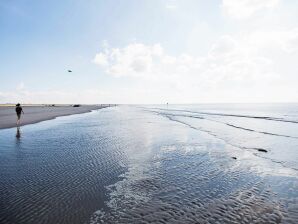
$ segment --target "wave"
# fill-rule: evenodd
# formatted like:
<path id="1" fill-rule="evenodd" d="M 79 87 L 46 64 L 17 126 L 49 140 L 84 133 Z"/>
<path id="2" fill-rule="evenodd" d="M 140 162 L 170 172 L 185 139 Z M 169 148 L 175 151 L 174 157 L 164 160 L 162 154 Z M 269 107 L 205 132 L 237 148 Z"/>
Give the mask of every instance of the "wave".
<path id="1" fill-rule="evenodd" d="M 227 123 L 224 123 L 227 125 L 231 127 L 234 127 L 235 128 L 244 130 L 254 132 L 263 134 L 268 135 L 283 137 L 292 138 L 298 139 L 298 137 L 286 135 L 272 133 L 270 132 L 259 131 L 252 129 L 250 129 L 242 127 Z"/>
<path id="2" fill-rule="evenodd" d="M 210 119 L 200 116 L 196 116 L 181 114 L 175 114 L 160 112 L 162 113 L 151 110 L 149 110 L 147 111 L 154 112 L 155 112 L 161 115 L 163 115 L 167 116 L 167 115 L 171 116 L 175 116 L 191 118 L 200 119 L 208 120 L 214 122 L 223 124 L 233 128 L 239 129 L 251 132 L 259 133 L 261 134 L 274 136 L 290 138 L 298 139 L 298 137 L 294 136 L 280 134 L 269 132 L 264 131 L 260 131 L 253 129 L 248 128 L 224 122 L 223 122 L 216 120 Z M 192 112 L 195 113 L 197 112 Z"/>
<path id="3" fill-rule="evenodd" d="M 227 140 L 208 130 L 200 128 L 195 127 L 185 122 L 175 119 L 172 117 L 168 115 L 164 117 L 166 117 L 170 120 L 180 123 L 189 127 L 190 128 L 200 131 L 204 132 L 216 138 L 217 139 L 222 140 L 226 144 L 239 149 L 248 150 L 254 150 L 261 153 L 254 153 L 255 156 L 268 160 L 274 163 L 280 164 L 283 167 L 288 168 L 293 170 L 298 171 L 298 168 L 292 166 L 288 166 L 286 162 L 274 159 L 271 158 L 266 156 L 261 156 L 263 155 L 270 151 L 270 150 L 264 148 L 256 147 L 247 147 L 236 144 L 234 144 Z"/>
<path id="4" fill-rule="evenodd" d="M 202 112 L 192 111 L 188 110 L 172 109 L 154 108 L 149 108 L 152 109 L 164 111 L 170 111 L 185 112 L 197 114 L 209 115 L 213 116 L 234 117 L 244 118 L 259 119 L 274 121 L 281 122 L 293 123 L 298 124 L 298 121 L 296 120 L 290 120 L 282 118 L 267 116 L 256 116 L 248 115 L 230 114 L 220 113 Z"/>

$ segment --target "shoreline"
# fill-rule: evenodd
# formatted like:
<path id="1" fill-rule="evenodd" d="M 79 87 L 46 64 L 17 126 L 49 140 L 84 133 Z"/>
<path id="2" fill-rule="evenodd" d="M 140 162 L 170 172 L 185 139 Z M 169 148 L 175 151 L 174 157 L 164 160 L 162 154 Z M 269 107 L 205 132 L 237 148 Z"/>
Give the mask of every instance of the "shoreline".
<path id="1" fill-rule="evenodd" d="M 71 105 L 67 105 L 59 106 L 61 105 L 54 106 L 42 105 L 44 106 L 37 105 L 32 106 L 32 105 L 28 106 L 24 105 L 23 108 L 24 113 L 21 118 L 21 124 L 18 126 L 21 126 L 38 123 L 43 121 L 50 120 L 54 119 L 58 117 L 66 116 L 91 112 L 94 110 L 97 110 L 112 106 L 113 105 L 102 104 L 104 105 L 81 105 L 78 107 L 74 107 Z M 5 129 L 17 127 L 16 118 L 15 107 L 9 106 L 2 106 L 0 109 L 0 130 Z"/>
<path id="2" fill-rule="evenodd" d="M 68 119 L 54 120 L 43 125 L 38 124 L 33 127 L 11 128 L 0 131 L 0 177 L 2 181 L 0 191 L 4 207 L 0 211 L 0 223 L 37 223 L 41 220 L 45 223 L 64 223 L 68 224 L 93 223 L 156 223 L 160 221 L 167 223 L 243 223 L 297 223 L 296 211 L 298 198 L 297 190 L 298 182 L 297 173 L 276 163 L 277 157 L 285 165 L 296 165 L 297 155 L 295 150 L 298 140 L 246 131 L 218 123 L 236 121 L 222 116 L 215 122 L 207 115 L 202 119 L 191 115 L 187 117 L 182 113 L 156 113 L 129 106 L 120 106 Z M 38 114 L 78 109 L 73 107 L 51 108 L 35 107 L 30 111 L 25 107 L 27 115 L 35 118 Z M 237 119 L 238 123 L 250 129 L 252 125 L 279 131 L 282 125 L 272 126 L 272 121 L 260 123 Z M 246 142 L 250 142 L 251 147 L 262 147 L 270 149 L 269 153 L 262 155 L 243 147 Z M 290 132 L 294 127 L 286 123 L 282 127 Z M 83 109 L 100 108 L 94 105 Z M 278 142 L 285 147 L 276 146 Z M 286 109 L 285 114 L 292 115 Z M 235 142 L 236 146 L 228 145 Z"/>

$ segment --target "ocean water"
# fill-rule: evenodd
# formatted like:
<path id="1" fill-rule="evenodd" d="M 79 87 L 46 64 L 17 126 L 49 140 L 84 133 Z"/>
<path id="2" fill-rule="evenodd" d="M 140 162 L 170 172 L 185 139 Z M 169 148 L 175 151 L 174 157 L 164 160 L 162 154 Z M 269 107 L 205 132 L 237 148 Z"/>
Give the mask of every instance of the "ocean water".
<path id="1" fill-rule="evenodd" d="M 18 128 L 0 130 L 0 223 L 298 223 L 298 104 L 199 104 L 197 105 L 152 105 L 122 106 L 107 108 L 89 113 L 64 117 Z"/>
<path id="2" fill-rule="evenodd" d="M 286 168 L 298 170 L 298 108 L 298 104 L 208 104 L 202 105 L 173 105 L 166 107 L 150 107 L 150 111 L 154 112 L 171 120 L 182 123 L 200 131 L 204 131 L 217 138 L 221 139 L 230 145 L 243 149 L 253 151 L 255 155 L 271 160 L 271 162 L 280 163 Z M 263 151 L 267 152 L 264 155 Z"/>

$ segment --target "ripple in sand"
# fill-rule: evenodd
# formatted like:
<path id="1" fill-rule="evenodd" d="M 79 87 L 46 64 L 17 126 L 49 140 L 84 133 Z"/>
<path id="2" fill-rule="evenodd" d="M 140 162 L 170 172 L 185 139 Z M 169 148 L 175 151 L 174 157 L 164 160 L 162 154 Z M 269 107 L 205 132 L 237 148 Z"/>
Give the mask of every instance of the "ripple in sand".
<path id="1" fill-rule="evenodd" d="M 110 187 L 112 200 L 108 202 L 108 211 L 101 210 L 94 214 L 90 223 L 279 223 L 284 220 L 295 222 L 296 218 L 278 199 L 269 186 L 264 183 L 263 178 L 249 173 L 244 169 L 235 169 L 233 162 L 228 162 L 229 158 L 225 156 L 213 155 L 200 147 L 182 144 L 174 146 L 172 145 L 162 147 L 159 155 L 152 158 L 152 160 L 145 165 L 147 171 L 140 173 L 135 177 L 131 178 L 132 173 L 128 172 L 126 178 Z M 191 147 L 195 150 L 190 155 L 188 149 Z M 139 166 L 143 167 L 144 163 Z"/>

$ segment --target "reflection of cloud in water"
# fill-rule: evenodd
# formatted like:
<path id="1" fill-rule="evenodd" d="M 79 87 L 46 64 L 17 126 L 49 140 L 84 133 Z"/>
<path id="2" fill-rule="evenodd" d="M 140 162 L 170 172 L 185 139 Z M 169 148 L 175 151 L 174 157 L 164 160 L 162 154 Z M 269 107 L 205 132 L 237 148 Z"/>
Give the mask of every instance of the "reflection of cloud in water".
<path id="1" fill-rule="evenodd" d="M 145 147 L 139 147 L 139 151 L 143 152 L 147 155 L 146 159 L 139 159 L 141 153 L 137 157 L 133 153 L 129 155 L 131 161 L 128 172 L 123 175 L 124 179 L 113 185 L 108 187 L 110 194 L 110 199 L 106 204 L 108 208 L 95 212 L 90 223 L 155 223 L 159 222 L 166 223 L 241 223 L 277 223 L 281 221 L 295 221 L 295 214 L 288 211 L 291 205 L 285 206 L 291 197 L 295 198 L 295 191 L 285 190 L 277 184 L 279 176 L 283 176 L 283 182 L 292 188 L 298 185 L 295 170 L 285 167 L 277 163 L 272 164 L 268 159 L 255 156 L 256 150 L 245 150 L 228 144 L 224 141 L 213 136 L 182 124 L 164 119 L 154 115 L 155 122 L 149 123 L 158 129 L 151 129 L 150 142 Z M 281 192 L 285 192 L 283 200 L 278 196 Z M 150 147 L 150 153 L 146 154 L 146 147 Z M 140 130 L 145 129 L 140 124 Z M 233 155 L 238 159 L 232 159 Z"/>
<path id="2" fill-rule="evenodd" d="M 298 174 L 297 170 L 283 166 L 283 164 L 278 162 L 274 163 L 269 159 L 265 157 L 264 159 L 260 153 L 256 157 L 256 152 L 253 150 L 242 150 L 236 147 L 228 146 L 225 147 L 225 152 L 232 157 L 234 156 L 237 158 L 237 162 L 239 165 L 247 167 L 247 169 L 260 175 L 280 176 L 293 177 L 297 177 L 298 175 Z"/>
<path id="3" fill-rule="evenodd" d="M 237 148 L 254 152 L 254 157 L 260 157 L 269 161 L 269 163 L 264 163 L 260 165 L 276 163 L 283 167 L 292 169 L 298 171 L 298 160 L 296 150 L 298 142 L 298 137 L 293 135 L 298 132 L 298 127 L 296 119 L 293 115 L 291 110 L 285 105 L 277 110 L 273 108 L 264 113 L 263 109 L 258 110 L 258 105 L 252 105 L 244 110 L 242 108 L 236 109 L 227 105 L 224 108 L 212 110 L 204 105 L 196 106 L 187 106 L 177 105 L 173 107 L 181 109 L 149 108 L 145 109 L 145 111 L 153 113 L 196 130 L 200 132 L 204 132 L 217 139 L 222 141 L 227 145 Z M 276 172 L 278 176 L 284 173 L 288 176 L 289 171 Z M 293 109 L 297 110 L 297 106 Z M 283 168 L 281 170 L 289 170 Z M 264 151 L 259 153 L 259 150 Z M 221 107 L 219 104 L 217 107 Z"/>
<path id="4" fill-rule="evenodd" d="M 211 153 L 205 150 L 200 151 L 197 146 L 179 144 L 175 147 L 171 145 L 167 146 L 161 146 L 161 150 L 159 154 L 146 162 L 142 161 L 126 173 L 123 180 L 110 187 L 111 193 L 111 199 L 107 204 L 110 210 L 106 211 L 102 210 L 95 213 L 92 220 L 96 223 L 106 223 L 157 222 L 161 220 L 166 223 L 193 223 L 197 222 L 208 223 L 212 223 L 221 220 L 221 223 L 241 222 L 245 223 L 258 222 L 279 222 L 285 216 L 285 211 L 281 204 L 276 199 L 274 194 L 263 182 L 261 177 L 256 176 L 242 168 L 236 165 L 229 157 L 219 153 Z M 190 148 L 196 149 L 196 154 L 188 154 Z M 154 165 L 158 162 L 158 166 Z"/>

